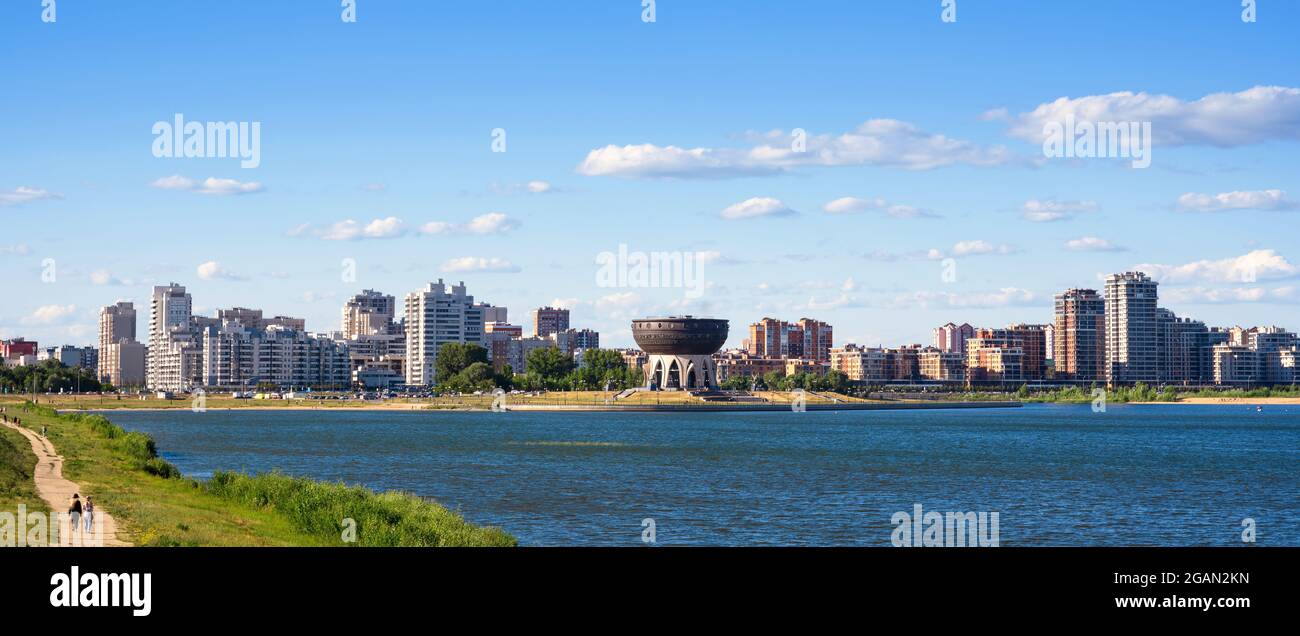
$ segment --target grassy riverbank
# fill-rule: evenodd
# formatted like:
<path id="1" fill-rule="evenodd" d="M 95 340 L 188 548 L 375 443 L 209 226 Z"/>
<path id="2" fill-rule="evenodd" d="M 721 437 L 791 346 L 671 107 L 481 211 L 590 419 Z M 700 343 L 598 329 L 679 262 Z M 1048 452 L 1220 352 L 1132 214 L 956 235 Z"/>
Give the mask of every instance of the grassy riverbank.
<path id="1" fill-rule="evenodd" d="M 22 434 L 0 425 L 0 513 L 17 513 L 18 505 L 24 504 L 28 513 L 39 513 L 48 512 L 49 508 L 38 496 L 33 476 L 33 467 L 37 460 L 27 439 Z"/>
<path id="2" fill-rule="evenodd" d="M 442 506 L 404 493 L 375 493 L 363 488 L 301 479 L 275 474 L 253 476 L 223 472 L 204 482 L 182 477 L 177 469 L 157 456 L 153 440 L 143 433 L 127 432 L 99 414 L 57 414 L 46 406 L 8 406 L 9 412 L 22 418 L 24 426 L 35 431 L 48 426 L 48 438 L 64 459 L 64 477 L 76 482 L 118 520 L 120 536 L 139 546 L 512 546 L 516 541 L 500 529 L 477 527 Z M 0 444 L 0 475 L 25 474 L 29 485 L 35 456 L 4 452 L 7 446 Z M 31 509 L 41 500 L 18 484 L 12 492 L 0 490 L 0 503 L 23 501 Z M 15 446 L 12 435 L 2 438 Z"/>

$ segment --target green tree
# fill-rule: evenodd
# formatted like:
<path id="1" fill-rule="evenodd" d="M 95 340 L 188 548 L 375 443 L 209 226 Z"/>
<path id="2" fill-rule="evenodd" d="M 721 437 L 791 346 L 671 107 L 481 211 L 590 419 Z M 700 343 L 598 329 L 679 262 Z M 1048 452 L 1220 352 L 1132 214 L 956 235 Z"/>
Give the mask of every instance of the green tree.
<path id="1" fill-rule="evenodd" d="M 574 363 L 571 358 L 556 347 L 548 347 L 531 350 L 526 358 L 526 370 L 529 375 L 536 375 L 546 387 L 558 387 L 564 384 L 564 380 L 574 368 Z"/>
<path id="2" fill-rule="evenodd" d="M 449 380 L 475 363 L 489 363 L 488 350 L 478 344 L 470 343 L 457 343 L 453 342 L 440 345 L 435 363 L 435 376 L 440 384 Z"/>

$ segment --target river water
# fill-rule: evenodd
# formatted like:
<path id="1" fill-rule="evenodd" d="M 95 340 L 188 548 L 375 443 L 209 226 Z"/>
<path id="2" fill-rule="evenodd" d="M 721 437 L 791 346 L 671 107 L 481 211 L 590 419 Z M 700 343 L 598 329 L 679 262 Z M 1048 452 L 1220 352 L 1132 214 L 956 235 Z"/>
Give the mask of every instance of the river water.
<path id="1" fill-rule="evenodd" d="M 191 476 L 202 478 L 217 470 L 269 471 L 415 493 L 457 510 L 472 522 L 501 526 L 527 545 L 640 546 L 650 518 L 659 545 L 788 546 L 890 545 L 894 513 L 924 511 L 998 513 L 1000 545 L 1242 545 L 1243 519 L 1253 518 L 1258 545 L 1300 545 L 1300 406 L 1229 406 L 1155 405 L 1113 406 L 1098 414 L 1087 405 L 1030 405 L 1020 408 L 961 410 L 738 413 L 558 413 L 382 412 L 253 410 L 193 412 L 116 411 L 107 414 L 122 426 L 154 435 L 163 456 Z"/>

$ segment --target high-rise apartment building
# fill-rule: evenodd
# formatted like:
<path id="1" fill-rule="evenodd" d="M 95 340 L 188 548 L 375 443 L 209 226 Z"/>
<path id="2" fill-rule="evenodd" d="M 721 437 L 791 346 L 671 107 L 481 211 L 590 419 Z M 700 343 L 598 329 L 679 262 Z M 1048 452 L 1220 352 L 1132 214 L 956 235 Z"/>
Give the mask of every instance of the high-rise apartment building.
<path id="1" fill-rule="evenodd" d="M 800 357 L 822 363 L 829 363 L 829 351 L 834 345 L 833 328 L 830 324 L 809 318 L 802 318 L 795 324 L 802 338 L 802 349 Z"/>
<path id="2" fill-rule="evenodd" d="M 1105 300 L 1095 289 L 1070 289 L 1055 296 L 1055 311 L 1053 356 L 1055 375 L 1058 380 L 1070 380 L 1082 382 L 1101 381 L 1105 379 L 1106 342 L 1105 334 L 1106 318 Z"/>
<path id="3" fill-rule="evenodd" d="M 1160 379 L 1159 330 L 1157 308 L 1157 283 L 1141 271 L 1110 275 L 1105 282 L 1105 311 L 1106 379 L 1109 384 L 1126 384 L 1138 382 L 1157 383 Z"/>
<path id="4" fill-rule="evenodd" d="M 796 322 L 792 323 L 768 317 L 749 325 L 749 336 L 745 341 L 745 348 L 751 356 L 763 358 L 796 358 L 813 360 L 817 362 L 829 362 L 830 352 L 833 346 L 833 327 L 826 323 L 809 318 L 802 318 Z"/>
<path id="5" fill-rule="evenodd" d="M 390 333 L 396 314 L 396 297 L 373 290 L 363 290 L 362 292 L 351 297 L 343 306 L 342 337 L 346 340 L 353 340 L 362 335 L 377 335 Z"/>
<path id="6" fill-rule="evenodd" d="M 1213 381 L 1212 362 L 1209 357 L 1212 347 L 1220 341 L 1211 338 L 1210 330 L 1203 322 L 1175 316 L 1172 311 L 1158 307 L 1157 314 L 1160 383 L 1183 385 L 1207 384 Z"/>
<path id="7" fill-rule="evenodd" d="M 406 360 L 406 383 L 410 385 L 432 386 L 437 381 L 435 367 L 439 347 L 449 342 L 470 343 L 486 346 L 484 335 L 483 306 L 475 304 L 473 296 L 467 294 L 464 283 L 449 286 L 440 279 L 435 283 L 428 283 L 425 288 L 408 294 L 405 298 Z"/>
<path id="8" fill-rule="evenodd" d="M 152 293 L 146 371 L 146 384 L 151 388 L 183 389 L 184 379 L 192 374 L 180 363 L 183 357 L 181 349 L 188 343 L 193 345 L 193 339 L 183 333 L 173 337 L 173 331 L 188 332 L 192 312 L 192 298 L 183 286 L 173 283 L 167 286 L 155 286 Z"/>
<path id="9" fill-rule="evenodd" d="M 116 387 L 142 384 L 144 380 L 143 359 L 136 361 L 136 355 L 143 356 L 146 349 L 136 343 L 137 314 L 132 302 L 120 302 L 101 308 L 99 326 L 99 355 L 97 367 L 97 376 L 101 382 L 107 382 Z M 128 368 L 124 378 L 123 372 L 123 364 Z M 138 345 L 120 347 L 124 343 Z"/>
<path id="10" fill-rule="evenodd" d="M 99 338 L 100 347 L 125 339 L 130 340 L 136 340 L 137 315 L 132 302 L 119 302 L 102 308 L 100 313 Z"/>
<path id="11" fill-rule="evenodd" d="M 555 308 L 547 306 L 532 311 L 532 320 L 534 331 L 534 336 L 545 338 L 557 332 L 569 329 L 570 325 L 570 310 L 563 308 Z"/>
<path id="12" fill-rule="evenodd" d="M 766 317 L 749 326 L 748 349 L 748 353 L 752 356 L 763 358 L 779 358 L 788 354 L 788 345 L 786 338 L 785 322 L 777 319 Z"/>

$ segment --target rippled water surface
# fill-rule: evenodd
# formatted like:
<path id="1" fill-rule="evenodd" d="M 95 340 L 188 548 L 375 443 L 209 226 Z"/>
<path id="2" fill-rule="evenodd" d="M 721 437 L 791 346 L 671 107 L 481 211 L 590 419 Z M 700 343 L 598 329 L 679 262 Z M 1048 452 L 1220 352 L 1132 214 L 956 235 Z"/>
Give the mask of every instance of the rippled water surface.
<path id="1" fill-rule="evenodd" d="M 154 434 L 163 455 L 190 476 L 203 477 L 218 469 L 269 471 L 413 492 L 452 507 L 474 522 L 502 526 L 527 545 L 639 545 L 643 518 L 654 518 L 658 544 L 759 545 L 890 545 L 891 516 L 918 503 L 933 511 L 998 511 L 1001 545 L 1239 545 L 1243 518 L 1256 519 L 1259 544 L 1300 546 L 1300 406 L 1267 407 L 1162 405 L 1115 406 L 1096 414 L 1088 406 L 1032 405 L 1016 409 L 775 413 L 427 413 L 316 411 L 111 412 L 110 417 L 122 426 Z"/>

